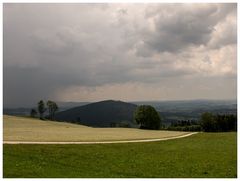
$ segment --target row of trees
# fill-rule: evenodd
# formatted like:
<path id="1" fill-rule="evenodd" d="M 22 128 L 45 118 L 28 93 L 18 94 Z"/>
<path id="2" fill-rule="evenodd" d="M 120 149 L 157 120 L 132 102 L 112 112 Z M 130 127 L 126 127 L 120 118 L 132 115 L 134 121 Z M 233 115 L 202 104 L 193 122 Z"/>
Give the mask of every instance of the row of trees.
<path id="1" fill-rule="evenodd" d="M 195 125 L 199 125 L 199 122 L 194 120 L 181 120 L 179 121 L 170 123 L 172 124 L 170 125 L 174 127 L 179 126 L 188 126 Z"/>
<path id="2" fill-rule="evenodd" d="M 200 131 L 202 130 L 201 126 L 198 121 L 192 120 L 180 120 L 182 121 L 178 121 L 174 123 L 170 123 L 172 124 L 167 128 L 167 130 L 182 131 Z"/>
<path id="3" fill-rule="evenodd" d="M 216 132 L 237 131 L 237 116 L 232 114 L 219 115 L 219 114 L 215 115 L 211 113 L 207 112 L 201 115 L 201 117 L 200 121 L 189 120 L 185 121 L 186 120 L 179 121 L 176 123 L 170 124 L 172 125 L 167 128 L 168 130 L 185 131 L 195 131 Z M 151 106 L 145 105 L 140 105 L 142 106 L 138 106 L 134 114 L 134 119 L 137 124 L 139 124 L 141 129 L 155 129 L 153 130 L 163 129 L 163 127 L 161 123 L 161 118 L 158 112 Z"/>
<path id="4" fill-rule="evenodd" d="M 218 115 L 220 114 L 215 115 L 211 113 L 207 112 L 202 114 L 200 124 L 202 128 L 203 131 L 208 132 L 220 132 L 233 131 L 237 131 L 237 116 L 232 114 L 228 115 Z"/>
<path id="5" fill-rule="evenodd" d="M 178 131 L 202 131 L 202 129 L 201 125 L 188 125 L 184 126 L 171 126 L 167 127 L 167 130 Z"/>
<path id="6" fill-rule="evenodd" d="M 39 118 L 42 120 L 44 120 L 44 114 L 48 109 L 48 114 L 47 118 L 51 120 L 54 120 L 55 114 L 58 110 L 59 109 L 57 104 L 54 102 L 50 100 L 47 101 L 46 106 L 43 100 L 40 100 L 38 103 L 37 107 L 37 111 L 36 109 L 31 109 L 30 115 L 32 116 L 30 117 L 36 117 L 38 113 L 39 114 Z"/>
<path id="7" fill-rule="evenodd" d="M 211 113 L 207 112 L 201 115 L 201 117 L 200 121 L 196 122 L 197 121 L 178 121 L 177 123 L 173 123 L 167 128 L 168 130 L 183 131 L 196 131 L 215 132 L 222 132 L 233 131 L 237 131 L 237 116 L 232 114 L 221 114 L 223 115 L 217 114 L 215 115 Z"/>

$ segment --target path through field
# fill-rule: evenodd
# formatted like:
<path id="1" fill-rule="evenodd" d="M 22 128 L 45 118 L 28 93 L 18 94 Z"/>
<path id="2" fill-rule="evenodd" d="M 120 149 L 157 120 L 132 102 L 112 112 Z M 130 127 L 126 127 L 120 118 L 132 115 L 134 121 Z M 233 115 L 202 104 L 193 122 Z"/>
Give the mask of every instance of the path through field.
<path id="1" fill-rule="evenodd" d="M 121 143 L 129 143 L 146 142 L 161 141 L 168 140 L 182 138 L 190 136 L 194 134 L 196 134 L 199 132 L 194 132 L 185 135 L 172 137 L 166 138 L 153 139 L 139 140 L 135 140 L 119 141 L 102 141 L 86 142 L 35 142 L 19 141 L 5 141 L 2 143 L 7 144 L 104 144 Z"/>
<path id="2" fill-rule="evenodd" d="M 110 143 L 120 143 L 141 142 L 160 141 L 164 140 L 180 138 L 192 135 L 195 133 L 189 132 L 174 131 L 160 130 L 146 130 L 134 128 L 96 128 L 80 125 L 60 122 L 50 121 L 44 121 L 37 119 L 23 117 L 9 116 L 4 115 L 3 120 L 3 142 L 7 144 L 48 144 L 87 144 Z"/>

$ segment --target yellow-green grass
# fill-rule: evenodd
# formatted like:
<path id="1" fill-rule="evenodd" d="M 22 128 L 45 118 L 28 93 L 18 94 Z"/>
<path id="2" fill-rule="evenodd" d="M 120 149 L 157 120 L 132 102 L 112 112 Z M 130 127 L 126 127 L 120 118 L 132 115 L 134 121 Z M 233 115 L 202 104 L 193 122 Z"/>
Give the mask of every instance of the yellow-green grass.
<path id="1" fill-rule="evenodd" d="M 70 145 L 61 145 L 57 144 L 45 145 L 13 145 L 3 144 L 3 178 L 17 178 L 104 178 L 106 177 L 117 178 L 121 177 L 126 178 L 143 178 L 147 177 L 168 178 L 237 178 L 237 133 L 231 132 L 229 133 L 201 133 L 184 138 L 158 142 L 136 143 L 114 144 Z"/>
<path id="2" fill-rule="evenodd" d="M 86 126 L 68 123 L 42 120 L 30 118 L 4 115 L 3 118 L 3 137 L 4 141 L 34 141 L 38 142 L 53 141 L 97 141 L 132 140 L 146 139 L 165 138 L 179 136 L 183 135 L 188 134 L 187 132 L 171 131 L 149 130 L 145 130 L 133 128 L 94 128 Z"/>

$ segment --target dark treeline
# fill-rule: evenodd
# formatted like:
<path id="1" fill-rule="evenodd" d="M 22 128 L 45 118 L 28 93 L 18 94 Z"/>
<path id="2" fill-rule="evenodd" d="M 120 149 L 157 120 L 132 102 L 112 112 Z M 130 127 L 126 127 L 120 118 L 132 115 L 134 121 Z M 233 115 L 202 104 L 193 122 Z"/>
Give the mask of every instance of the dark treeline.
<path id="1" fill-rule="evenodd" d="M 188 126 L 195 125 L 199 125 L 199 122 L 194 120 L 180 120 L 182 121 L 173 122 L 172 121 L 171 126 L 176 126 L 174 127 L 179 126 Z"/>
<path id="2" fill-rule="evenodd" d="M 180 120 L 182 121 L 178 121 L 174 123 L 172 122 L 170 126 L 167 128 L 168 130 L 181 131 L 200 131 L 202 130 L 201 126 L 199 122 L 194 120 Z"/>
<path id="3" fill-rule="evenodd" d="M 215 132 L 222 132 L 233 131 L 237 131 L 237 116 L 232 114 L 225 114 L 219 115 L 221 114 L 215 114 L 217 115 L 208 112 L 201 114 L 201 118 L 200 121 L 186 120 L 182 120 L 175 123 L 173 123 L 167 128 L 168 130 L 183 131 L 196 131 Z"/>
<path id="4" fill-rule="evenodd" d="M 202 114 L 201 118 L 201 122 L 200 123 L 203 131 L 208 132 L 222 132 L 233 131 L 237 131 L 237 116 L 232 114 L 226 115 L 216 115 L 207 112 L 207 113 Z"/>

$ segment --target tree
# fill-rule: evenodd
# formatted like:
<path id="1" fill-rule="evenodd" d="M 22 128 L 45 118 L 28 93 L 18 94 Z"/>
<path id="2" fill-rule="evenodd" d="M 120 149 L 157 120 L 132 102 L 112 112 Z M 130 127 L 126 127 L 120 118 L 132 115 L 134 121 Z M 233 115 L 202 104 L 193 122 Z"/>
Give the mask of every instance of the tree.
<path id="1" fill-rule="evenodd" d="M 216 129 L 216 123 L 215 118 L 213 114 L 208 112 L 206 112 L 201 115 L 201 119 L 200 123 L 202 127 L 203 131 L 208 132 L 212 132 L 216 131 L 217 127 Z"/>
<path id="2" fill-rule="evenodd" d="M 30 114 L 31 117 L 36 117 L 37 113 L 38 112 L 34 109 L 31 109 Z"/>
<path id="3" fill-rule="evenodd" d="M 44 120 L 43 115 L 46 110 L 45 105 L 43 101 L 44 100 L 40 100 L 38 103 L 38 106 L 39 118 L 43 120 L 43 118 Z"/>
<path id="4" fill-rule="evenodd" d="M 138 125 L 139 124 L 140 124 L 140 128 L 145 129 L 153 129 L 155 130 L 160 129 L 161 123 L 161 119 L 158 113 L 152 106 L 146 105 L 142 105 L 138 107 L 137 108 L 134 114 L 134 119 Z"/>
<path id="5" fill-rule="evenodd" d="M 56 103 L 52 101 L 48 100 L 47 104 L 49 112 L 49 118 L 50 120 L 54 120 L 55 114 L 57 110 L 58 112 L 58 107 Z"/>
<path id="6" fill-rule="evenodd" d="M 49 100 L 48 99 L 47 103 L 49 114 L 48 116 L 51 121 L 52 118 L 52 113 L 53 109 L 52 111 L 53 102 Z"/>
<path id="7" fill-rule="evenodd" d="M 237 131 L 237 115 L 234 115 L 232 114 L 227 117 L 228 121 L 228 127 L 230 131 Z"/>

